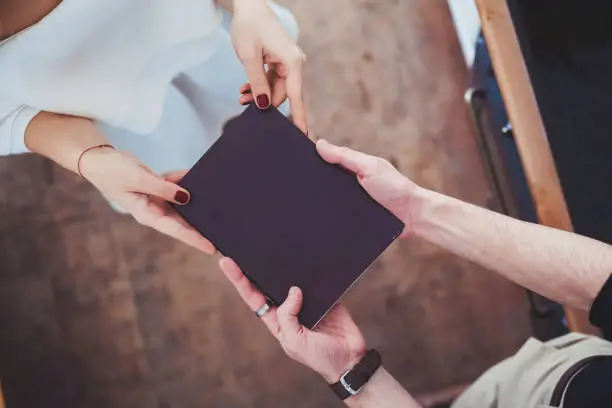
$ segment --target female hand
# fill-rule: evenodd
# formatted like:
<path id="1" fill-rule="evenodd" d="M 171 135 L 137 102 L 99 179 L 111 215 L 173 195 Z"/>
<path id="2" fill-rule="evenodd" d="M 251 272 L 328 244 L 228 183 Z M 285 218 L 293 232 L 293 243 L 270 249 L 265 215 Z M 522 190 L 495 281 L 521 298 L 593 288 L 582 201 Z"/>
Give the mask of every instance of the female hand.
<path id="1" fill-rule="evenodd" d="M 317 326 L 313 332 L 300 324 L 297 317 L 302 305 L 302 293 L 299 289 L 294 287 L 290 291 L 286 301 L 278 308 L 273 307 L 261 317 L 263 321 L 272 334 L 279 342 L 288 356 L 298 362 L 307 366 L 322 376 L 330 383 L 336 383 L 344 373 L 358 363 L 363 357 L 366 351 L 366 344 L 363 336 L 344 306 L 338 305 L 333 308 Z M 241 271 L 234 261 L 229 258 L 222 258 L 219 263 L 220 267 L 248 306 L 254 311 L 260 308 L 266 301 L 265 297 L 259 292 Z"/>
<path id="2" fill-rule="evenodd" d="M 305 55 L 282 25 L 270 7 L 265 0 L 234 0 L 233 8 L 234 12 L 232 27 L 232 39 L 238 57 L 244 65 L 249 81 L 240 91 L 243 95 L 240 102 L 244 104 L 255 101 L 258 107 L 262 109 L 268 108 L 271 104 L 277 107 L 288 97 L 291 105 L 291 116 L 296 126 L 307 134 L 307 122 L 302 93 L 302 66 L 305 60 Z M 266 72 L 265 63 L 270 69 Z"/>
<path id="3" fill-rule="evenodd" d="M 398 171 L 393 165 L 383 158 L 372 156 L 344 147 L 339 147 L 321 139 L 317 143 L 316 147 L 319 154 L 327 163 L 337 164 L 356 174 L 359 182 L 366 192 L 376 201 L 403 221 L 406 226 L 403 236 L 408 235 L 411 229 L 410 221 L 414 218 L 410 215 L 414 212 L 415 197 L 422 189 Z"/>
<path id="4" fill-rule="evenodd" d="M 158 176 L 132 156 L 127 153 L 109 148 L 101 148 L 88 151 L 83 155 L 80 164 L 81 174 L 97 188 L 107 200 L 119 206 L 134 217 L 138 222 L 205 252 L 211 254 L 215 253 L 215 248 L 210 242 L 183 220 L 167 202 L 171 202 L 183 205 L 189 201 L 189 194 L 186 190 L 175 184 L 183 177 L 186 171 L 175 172 L 162 177 Z"/>

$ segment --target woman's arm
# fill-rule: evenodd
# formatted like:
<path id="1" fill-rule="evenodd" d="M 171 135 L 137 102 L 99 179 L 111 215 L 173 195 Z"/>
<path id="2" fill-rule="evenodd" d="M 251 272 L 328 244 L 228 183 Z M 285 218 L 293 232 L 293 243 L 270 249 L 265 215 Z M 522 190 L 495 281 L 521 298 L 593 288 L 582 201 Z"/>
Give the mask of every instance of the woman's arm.
<path id="1" fill-rule="evenodd" d="M 26 129 L 25 142 L 28 149 L 50 159 L 70 171 L 77 172 L 77 162 L 81 152 L 93 146 L 107 144 L 108 140 L 95 126 L 91 120 L 83 118 L 46 112 L 42 112 L 33 118 Z"/>
<path id="2" fill-rule="evenodd" d="M 236 0 L 216 0 L 216 3 L 231 13 L 233 13 L 234 9 L 234 1 Z"/>
<path id="3" fill-rule="evenodd" d="M 51 12 L 62 0 L 30 0 L 26 1 L 20 0 L 0 0 L 0 40 L 7 38 L 27 28 L 41 20 L 45 16 Z"/>
<path id="4" fill-rule="evenodd" d="M 106 137 L 98 130 L 92 121 L 88 119 L 46 112 L 41 112 L 30 121 L 25 132 L 25 144 L 31 151 L 44 156 L 73 172 L 79 172 L 109 200 L 130 214 L 140 223 L 188 244 L 207 253 L 215 253 L 215 248 L 210 242 L 190 226 L 169 206 L 168 201 L 181 205 L 189 202 L 189 193 L 177 184 L 185 171 L 161 177 L 154 173 L 130 154 L 109 147 L 90 149 L 96 146 L 109 144 Z"/>
<path id="5" fill-rule="evenodd" d="M 307 120 L 302 89 L 302 69 L 306 56 L 296 42 L 297 32 L 297 24 L 291 14 L 285 12 L 283 19 L 273 11 L 274 5 L 265 0 L 216 0 L 217 4 L 233 14 L 232 27 L 232 41 L 237 55 L 244 67 L 249 82 L 241 88 L 240 103 L 245 104 L 253 102 L 261 109 L 266 109 L 273 105 L 278 106 L 288 98 L 291 106 L 291 116 L 294 124 L 306 134 L 308 133 Z M 288 27 L 295 26 L 293 30 Z"/>

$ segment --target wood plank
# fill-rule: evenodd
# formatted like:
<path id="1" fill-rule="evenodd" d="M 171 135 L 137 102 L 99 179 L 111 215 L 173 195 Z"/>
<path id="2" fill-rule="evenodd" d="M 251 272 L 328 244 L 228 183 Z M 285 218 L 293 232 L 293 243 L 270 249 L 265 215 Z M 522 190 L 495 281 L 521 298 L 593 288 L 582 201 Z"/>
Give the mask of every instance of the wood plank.
<path id="1" fill-rule="evenodd" d="M 476 0 L 482 22 L 483 29 L 500 89 L 504 100 L 522 162 L 540 223 L 544 225 L 568 231 L 573 231 L 570 217 L 551 151 L 546 132 L 511 17 L 506 0 Z M 565 307 L 568 324 L 571 330 L 586 333 L 597 333 L 596 329 L 591 326 L 586 312 Z"/>

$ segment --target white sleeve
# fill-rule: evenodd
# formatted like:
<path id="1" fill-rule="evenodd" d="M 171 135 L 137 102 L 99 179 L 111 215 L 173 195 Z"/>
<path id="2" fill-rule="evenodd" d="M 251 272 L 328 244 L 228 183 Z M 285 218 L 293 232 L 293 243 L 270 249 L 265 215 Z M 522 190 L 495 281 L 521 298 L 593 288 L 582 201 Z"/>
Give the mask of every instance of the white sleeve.
<path id="1" fill-rule="evenodd" d="M 30 152 L 25 143 L 25 131 L 30 122 L 41 110 L 22 105 L 5 114 L 0 113 L 0 156 L 4 156 L 14 154 L 18 154 Z"/>

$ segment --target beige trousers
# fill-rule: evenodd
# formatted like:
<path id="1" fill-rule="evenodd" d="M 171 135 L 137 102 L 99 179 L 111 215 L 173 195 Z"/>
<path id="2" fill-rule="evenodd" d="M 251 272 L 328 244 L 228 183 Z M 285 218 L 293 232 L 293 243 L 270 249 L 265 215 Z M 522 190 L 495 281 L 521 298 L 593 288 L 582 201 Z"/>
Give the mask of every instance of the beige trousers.
<path id="1" fill-rule="evenodd" d="M 550 402 L 553 391 L 560 378 L 572 365 L 585 358 L 596 355 L 612 355 L 612 343 L 596 337 L 572 333 L 544 343 L 534 339 L 529 339 L 517 354 L 494 366 L 484 374 L 453 404 L 451 408 L 550 408 Z"/>

